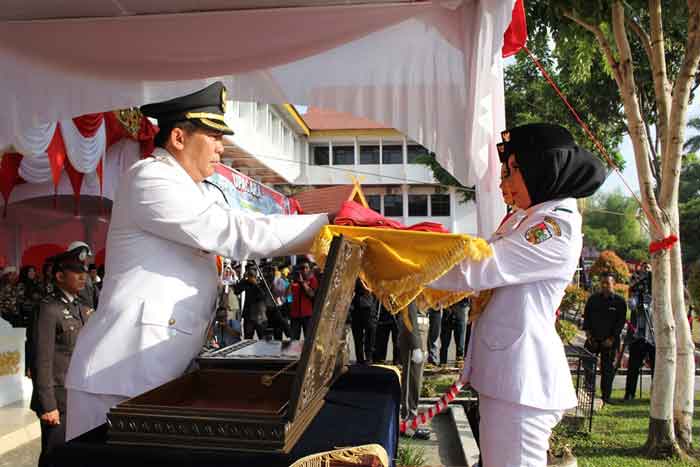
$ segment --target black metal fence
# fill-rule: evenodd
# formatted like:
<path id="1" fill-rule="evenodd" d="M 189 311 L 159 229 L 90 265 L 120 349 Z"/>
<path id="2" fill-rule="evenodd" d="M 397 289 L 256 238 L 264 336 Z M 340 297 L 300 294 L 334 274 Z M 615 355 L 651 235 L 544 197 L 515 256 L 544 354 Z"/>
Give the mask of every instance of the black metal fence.
<path id="1" fill-rule="evenodd" d="M 587 426 L 589 433 L 592 428 L 592 420 L 594 411 L 595 395 L 596 356 L 581 346 L 566 345 L 565 350 L 578 400 L 578 406 L 567 414 L 577 418 L 581 418 L 583 422 L 580 426 L 583 427 Z"/>

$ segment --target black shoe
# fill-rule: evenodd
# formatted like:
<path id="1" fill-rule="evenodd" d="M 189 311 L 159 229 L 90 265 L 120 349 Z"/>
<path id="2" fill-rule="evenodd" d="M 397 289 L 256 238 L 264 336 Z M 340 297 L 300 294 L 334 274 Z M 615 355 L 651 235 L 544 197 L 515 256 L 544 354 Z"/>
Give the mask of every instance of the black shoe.
<path id="1" fill-rule="evenodd" d="M 424 440 L 429 440 L 430 438 L 431 431 L 429 429 L 425 428 L 417 428 L 414 434 L 414 438 Z"/>

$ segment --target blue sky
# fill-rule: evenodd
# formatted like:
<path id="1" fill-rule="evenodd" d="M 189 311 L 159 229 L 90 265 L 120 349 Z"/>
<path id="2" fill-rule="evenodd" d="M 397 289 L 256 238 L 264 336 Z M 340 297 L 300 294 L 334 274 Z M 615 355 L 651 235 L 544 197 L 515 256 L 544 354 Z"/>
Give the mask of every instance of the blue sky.
<path id="1" fill-rule="evenodd" d="M 637 180 L 636 165 L 632 145 L 629 137 L 625 136 L 620 147 L 620 151 L 625 159 L 626 165 L 623 175 L 627 183 L 635 192 L 639 192 L 638 178 Z M 601 189 L 601 191 L 608 192 L 612 192 L 618 190 L 622 190 L 623 194 L 627 194 L 627 190 L 624 186 L 619 176 L 614 173 L 610 175 Z M 691 105 L 689 112 L 689 118 L 700 115 L 700 102 L 696 99 Z M 690 130 L 686 130 L 686 139 L 693 134 Z"/>

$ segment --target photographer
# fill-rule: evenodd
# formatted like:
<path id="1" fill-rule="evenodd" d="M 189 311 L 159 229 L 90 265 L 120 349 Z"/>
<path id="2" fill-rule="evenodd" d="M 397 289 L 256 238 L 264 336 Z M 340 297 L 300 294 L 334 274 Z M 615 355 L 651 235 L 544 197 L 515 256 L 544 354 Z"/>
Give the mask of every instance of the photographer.
<path id="1" fill-rule="evenodd" d="M 620 335 L 626 321 L 627 306 L 624 299 L 613 292 L 615 283 L 613 276 L 608 274 L 601 277 L 601 291 L 592 295 L 588 300 L 585 307 L 583 329 L 586 333 L 586 339 L 585 348 L 595 355 L 600 354 L 601 380 L 601 390 L 603 402 L 609 404 L 615 370 L 614 363 L 616 351 L 619 347 Z M 589 370 L 595 375 L 595 366 Z"/>
<path id="2" fill-rule="evenodd" d="M 635 282 L 630 288 L 630 297 L 634 304 L 632 308 L 628 334 L 629 338 L 629 360 L 624 400 L 630 400 L 634 399 L 640 371 L 645 359 L 649 361 L 652 373 L 655 365 L 655 340 L 653 324 L 650 313 L 652 296 L 651 291 L 651 273 L 649 265 L 645 263 Z"/>
<path id="3" fill-rule="evenodd" d="M 258 273 L 257 268 L 251 268 L 246 271 L 243 279 L 234 288 L 235 293 L 238 294 L 245 292 L 245 298 L 243 310 L 243 330 L 245 339 L 252 339 L 255 333 L 258 339 L 263 339 L 265 328 L 267 327 L 266 304 L 266 296 L 258 280 Z"/>
<path id="4" fill-rule="evenodd" d="M 292 282 L 291 286 L 292 296 L 292 300 L 290 312 L 292 336 L 294 340 L 300 339 L 302 327 L 304 331 L 304 338 L 308 335 L 313 309 L 313 300 L 320 283 L 312 272 L 309 260 L 305 259 L 300 262 L 297 270 L 292 275 Z"/>

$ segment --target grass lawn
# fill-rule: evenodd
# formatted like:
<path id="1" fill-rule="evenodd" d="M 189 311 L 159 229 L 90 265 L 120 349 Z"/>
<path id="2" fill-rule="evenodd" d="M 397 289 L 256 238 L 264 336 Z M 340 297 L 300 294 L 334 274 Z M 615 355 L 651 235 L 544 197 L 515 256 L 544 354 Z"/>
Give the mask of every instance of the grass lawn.
<path id="1" fill-rule="evenodd" d="M 674 467 L 698 465 L 678 460 L 656 460 L 646 459 L 643 455 L 642 449 L 647 437 L 649 405 L 649 396 L 646 392 L 642 398 L 630 402 L 608 405 L 594 415 L 592 432 L 588 434 L 566 435 L 567 441 L 578 461 L 578 465 L 582 467 L 620 467 L 635 466 Z M 700 434 L 700 409 L 698 409 L 699 400 L 695 401 L 696 410 L 693 425 L 693 435 L 695 441 Z M 614 391 L 613 396 L 614 401 L 622 399 L 623 391 Z"/>

